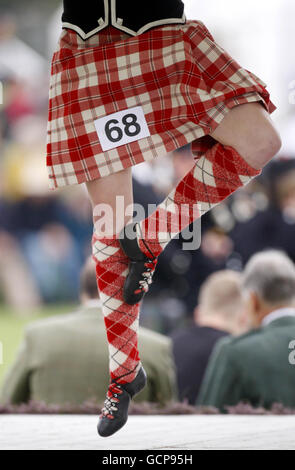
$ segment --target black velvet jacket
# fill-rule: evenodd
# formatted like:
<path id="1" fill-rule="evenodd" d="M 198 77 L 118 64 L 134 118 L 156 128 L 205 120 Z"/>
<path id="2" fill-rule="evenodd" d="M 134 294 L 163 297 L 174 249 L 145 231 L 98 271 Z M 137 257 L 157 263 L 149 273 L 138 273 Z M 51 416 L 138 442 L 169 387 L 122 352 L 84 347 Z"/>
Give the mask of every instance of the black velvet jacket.
<path id="1" fill-rule="evenodd" d="M 62 18 L 63 27 L 75 30 L 83 39 L 86 39 L 109 25 L 111 25 L 125 32 L 135 36 L 144 32 L 153 27 L 172 23 L 176 24 L 185 23 L 184 8 L 184 3 L 180 0 L 83 0 L 64 0 L 64 10 Z"/>

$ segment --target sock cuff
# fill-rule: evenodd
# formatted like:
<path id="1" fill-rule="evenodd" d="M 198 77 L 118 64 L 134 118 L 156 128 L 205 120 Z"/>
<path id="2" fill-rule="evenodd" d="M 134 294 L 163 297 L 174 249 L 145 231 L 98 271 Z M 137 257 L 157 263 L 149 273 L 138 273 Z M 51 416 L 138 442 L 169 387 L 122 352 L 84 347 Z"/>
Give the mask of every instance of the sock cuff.
<path id="1" fill-rule="evenodd" d="M 256 169 L 251 166 L 233 147 L 229 146 L 223 146 L 221 143 L 217 144 L 219 146 L 228 153 L 229 151 L 233 156 L 233 161 L 238 173 L 241 175 L 250 177 L 251 178 L 255 177 L 261 174 L 262 169 Z M 217 151 L 219 150 L 218 148 Z"/>
<path id="2" fill-rule="evenodd" d="M 119 247 L 119 240 L 117 235 L 115 234 L 110 236 L 106 235 L 99 235 L 95 232 L 94 231 L 92 238 L 92 245 L 97 241 L 108 244 L 118 244 Z"/>

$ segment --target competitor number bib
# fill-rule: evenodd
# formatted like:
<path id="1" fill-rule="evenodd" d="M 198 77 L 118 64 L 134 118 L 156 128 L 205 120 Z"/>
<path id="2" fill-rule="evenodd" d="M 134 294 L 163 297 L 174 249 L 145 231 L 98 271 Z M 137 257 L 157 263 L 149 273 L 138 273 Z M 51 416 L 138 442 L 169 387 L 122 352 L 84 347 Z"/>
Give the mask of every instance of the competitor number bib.
<path id="1" fill-rule="evenodd" d="M 150 136 L 150 133 L 142 107 L 138 106 L 133 108 L 118 112 L 98 119 L 94 122 L 101 146 L 103 151 L 107 151 L 118 147 Z"/>

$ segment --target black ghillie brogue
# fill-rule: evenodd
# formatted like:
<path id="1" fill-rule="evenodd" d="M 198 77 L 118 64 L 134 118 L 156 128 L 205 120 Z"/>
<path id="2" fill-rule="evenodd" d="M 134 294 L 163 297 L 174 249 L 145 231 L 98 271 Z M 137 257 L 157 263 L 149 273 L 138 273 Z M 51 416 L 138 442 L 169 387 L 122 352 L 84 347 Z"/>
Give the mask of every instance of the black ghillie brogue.
<path id="1" fill-rule="evenodd" d="M 130 305 L 134 305 L 140 302 L 147 292 L 152 281 L 152 279 L 157 263 L 157 256 L 156 258 L 147 246 L 147 248 L 151 255 L 151 257 L 147 257 L 139 248 L 136 234 L 136 223 L 133 223 L 126 225 L 119 235 L 119 240 L 121 247 L 124 252 L 130 259 L 129 272 L 124 283 L 123 296 L 125 302 Z"/>
<path id="2" fill-rule="evenodd" d="M 136 377 L 131 383 L 121 384 L 114 380 L 110 383 L 103 409 L 102 410 L 97 428 L 99 436 L 108 437 L 112 435 L 122 428 L 126 423 L 128 419 L 128 412 L 131 399 L 143 389 L 146 385 L 147 377 L 144 369 L 141 367 Z"/>

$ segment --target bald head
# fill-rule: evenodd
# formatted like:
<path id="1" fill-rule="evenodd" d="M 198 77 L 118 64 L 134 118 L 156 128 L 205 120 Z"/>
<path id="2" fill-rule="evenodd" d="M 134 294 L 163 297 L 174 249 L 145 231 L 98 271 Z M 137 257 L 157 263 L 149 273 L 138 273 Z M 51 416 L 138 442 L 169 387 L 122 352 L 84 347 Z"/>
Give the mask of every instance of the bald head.
<path id="1" fill-rule="evenodd" d="M 198 319 L 200 323 L 205 324 L 210 323 L 214 317 L 214 324 L 216 321 L 221 323 L 228 324 L 227 330 L 231 332 L 238 316 L 241 311 L 243 303 L 241 289 L 241 275 L 235 271 L 225 270 L 212 274 L 203 285 L 200 291 L 199 297 L 198 314 Z"/>

